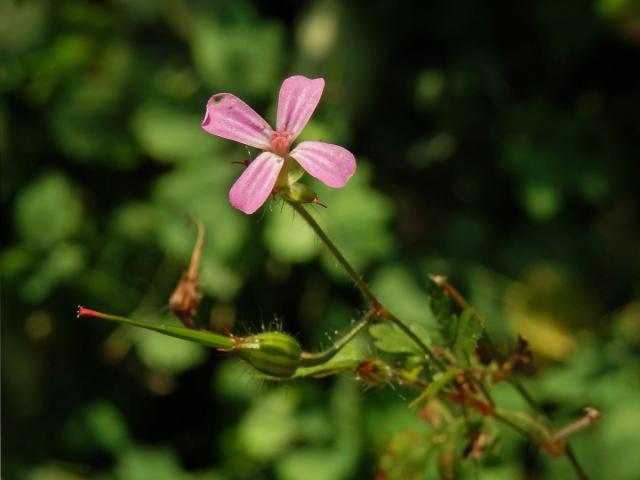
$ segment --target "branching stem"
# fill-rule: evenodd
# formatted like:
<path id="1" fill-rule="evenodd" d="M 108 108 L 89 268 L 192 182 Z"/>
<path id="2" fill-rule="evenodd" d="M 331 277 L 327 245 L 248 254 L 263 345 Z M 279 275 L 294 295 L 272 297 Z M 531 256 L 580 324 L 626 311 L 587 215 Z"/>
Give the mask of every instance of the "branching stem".
<path id="1" fill-rule="evenodd" d="M 457 289 L 451 285 L 445 277 L 439 275 L 435 275 L 430 277 L 434 282 L 443 288 L 456 305 L 463 310 L 470 308 L 470 305 Z M 544 418 L 546 418 L 538 403 L 528 391 L 524 385 L 516 378 L 510 378 L 509 381 L 532 409 Z M 587 480 L 587 476 L 580 464 L 571 446 L 566 441 L 565 446 L 566 457 L 571 464 L 577 479 L 582 480 Z M 497 350 L 485 327 L 483 337 L 491 350 L 493 355 L 500 360 L 501 356 Z M 509 425 L 519 431 L 523 430 L 504 417 L 497 415 L 493 415 L 498 419 Z M 480 316 L 474 312 L 478 319 L 483 322 Z M 522 431 L 526 436 L 531 437 L 528 433 Z"/>
<path id="2" fill-rule="evenodd" d="M 303 352 L 301 360 L 301 366 L 304 367 L 314 366 L 322 364 L 330 360 L 334 356 L 347 344 L 363 329 L 368 325 L 375 315 L 375 311 L 371 308 L 358 322 L 353 325 L 351 329 L 328 349 L 322 352 L 315 353 Z"/>
<path id="3" fill-rule="evenodd" d="M 446 370 L 446 366 L 433 352 L 430 347 L 423 342 L 410 328 L 399 319 L 382 304 L 361 277 L 355 270 L 322 228 L 302 204 L 289 201 L 284 199 L 307 223 L 323 242 L 344 269 L 365 298 L 371 305 L 375 315 L 385 319 L 394 324 L 408 336 L 412 341 L 416 343 L 434 365 L 442 371 Z"/>

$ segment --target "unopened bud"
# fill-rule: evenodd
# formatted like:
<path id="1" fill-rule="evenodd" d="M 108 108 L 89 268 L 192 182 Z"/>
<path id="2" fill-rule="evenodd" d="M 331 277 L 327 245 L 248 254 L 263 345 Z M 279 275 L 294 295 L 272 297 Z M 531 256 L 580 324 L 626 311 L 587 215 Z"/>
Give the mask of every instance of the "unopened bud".
<path id="1" fill-rule="evenodd" d="M 294 183 L 284 187 L 277 192 L 286 200 L 293 203 L 314 203 L 319 205 L 325 207 L 319 200 L 318 196 L 311 188 L 304 184 L 300 183 Z"/>
<path id="2" fill-rule="evenodd" d="M 259 371 L 266 374 L 274 377 L 285 378 L 289 377 L 295 373 L 296 369 L 300 366 L 302 349 L 299 344 L 293 337 L 281 332 L 266 332 L 243 338 L 236 338 L 236 344 L 232 350 L 249 363 Z"/>

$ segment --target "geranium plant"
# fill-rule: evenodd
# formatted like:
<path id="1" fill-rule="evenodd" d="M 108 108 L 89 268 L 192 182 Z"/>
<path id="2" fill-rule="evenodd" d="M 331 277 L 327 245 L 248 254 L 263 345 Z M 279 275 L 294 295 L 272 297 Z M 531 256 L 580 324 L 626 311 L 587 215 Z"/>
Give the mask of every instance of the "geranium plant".
<path id="1" fill-rule="evenodd" d="M 427 451 L 438 453 L 416 459 L 409 446 L 396 445 L 394 453 L 381 457 L 378 467 L 379 478 L 407 478 L 407 463 L 426 462 L 428 456 L 436 458 L 441 477 L 450 478 L 483 456 L 496 443 L 496 423 L 504 424 L 523 435 L 552 457 L 567 457 L 578 479 L 587 478 L 568 442 L 568 437 L 599 419 L 600 413 L 586 408 L 584 416 L 561 428 L 555 428 L 520 381 L 518 373 L 531 367 L 532 355 L 524 338 L 519 337 L 509 352 L 498 351 L 487 332 L 482 317 L 444 277 L 434 274 L 425 282 L 432 312 L 438 323 L 438 329 L 430 331 L 406 323 L 383 304 L 308 210 L 307 204 L 318 203 L 318 196 L 300 180 L 305 171 L 333 189 L 345 186 L 357 168 L 354 155 L 343 147 L 319 141 L 305 141 L 292 148 L 320 101 L 324 85 L 324 79 L 309 79 L 299 75 L 285 79 L 280 90 L 275 130 L 245 102 L 230 93 L 219 93 L 209 98 L 202 127 L 208 133 L 244 144 L 262 151 L 246 168 L 231 188 L 229 198 L 232 206 L 247 214 L 255 213 L 270 197 L 282 200 L 304 220 L 344 269 L 361 293 L 366 305 L 362 317 L 324 352 L 305 351 L 294 337 L 282 331 L 268 331 L 246 336 L 196 329 L 190 319 L 196 313 L 199 299 L 197 271 L 202 241 L 202 226 L 189 270 L 182 278 L 172 297 L 171 308 L 184 326 L 153 323 L 102 313 L 79 306 L 78 316 L 96 317 L 136 326 L 202 344 L 239 357 L 253 366 L 262 378 L 281 381 L 304 377 L 318 377 L 347 372 L 369 385 L 399 384 L 416 390 L 407 407 L 417 410 L 417 416 L 430 424 L 433 433 Z M 492 394 L 492 386 L 507 381 L 529 405 L 529 411 L 510 411 L 497 404 Z M 364 336 L 371 347 L 366 353 L 341 355 L 341 350 L 357 336 Z"/>

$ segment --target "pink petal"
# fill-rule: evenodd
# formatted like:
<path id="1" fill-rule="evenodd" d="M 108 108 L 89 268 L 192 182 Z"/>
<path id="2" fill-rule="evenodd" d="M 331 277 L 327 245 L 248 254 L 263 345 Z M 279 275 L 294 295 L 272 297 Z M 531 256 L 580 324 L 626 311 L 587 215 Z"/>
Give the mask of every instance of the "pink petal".
<path id="1" fill-rule="evenodd" d="M 253 161 L 249 165 L 243 173 L 233 185 L 229 193 L 229 198 L 231 205 L 247 214 L 252 214 L 266 201 L 272 191 L 283 164 L 282 158 L 270 152 L 263 152 Z"/>
<path id="2" fill-rule="evenodd" d="M 277 113 L 277 122 L 276 127 L 279 132 L 288 132 L 291 134 L 290 141 L 294 140 L 304 128 L 312 115 L 321 97 L 324 86 L 324 79 L 320 78 L 316 79 L 310 79 L 303 76 L 293 76 L 286 79 L 283 83 L 280 90 Z"/>
<path id="3" fill-rule="evenodd" d="M 330 187 L 335 188 L 343 187 L 356 170 L 355 156 L 345 148 L 336 145 L 315 141 L 308 141 L 306 142 L 301 142 L 290 154 L 309 174 L 315 177 Z"/>
<path id="4" fill-rule="evenodd" d="M 229 93 L 222 93 L 211 96 L 207 104 L 206 113 L 201 127 L 207 132 L 211 134 L 264 150 L 271 148 L 271 138 L 272 130 L 267 122 L 242 100 Z"/>

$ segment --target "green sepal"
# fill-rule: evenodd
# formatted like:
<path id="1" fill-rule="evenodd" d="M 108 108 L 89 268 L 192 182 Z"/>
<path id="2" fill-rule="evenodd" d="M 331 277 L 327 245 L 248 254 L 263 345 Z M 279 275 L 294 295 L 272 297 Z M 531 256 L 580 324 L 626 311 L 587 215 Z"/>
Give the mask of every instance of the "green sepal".
<path id="1" fill-rule="evenodd" d="M 295 184 L 304 175 L 305 171 L 300 165 L 293 157 L 289 157 L 288 173 L 288 183 L 291 185 Z"/>
<path id="2" fill-rule="evenodd" d="M 300 183 L 295 183 L 279 188 L 278 193 L 288 202 L 300 204 L 311 203 L 318 203 L 318 196 L 311 188 L 304 184 Z"/>

